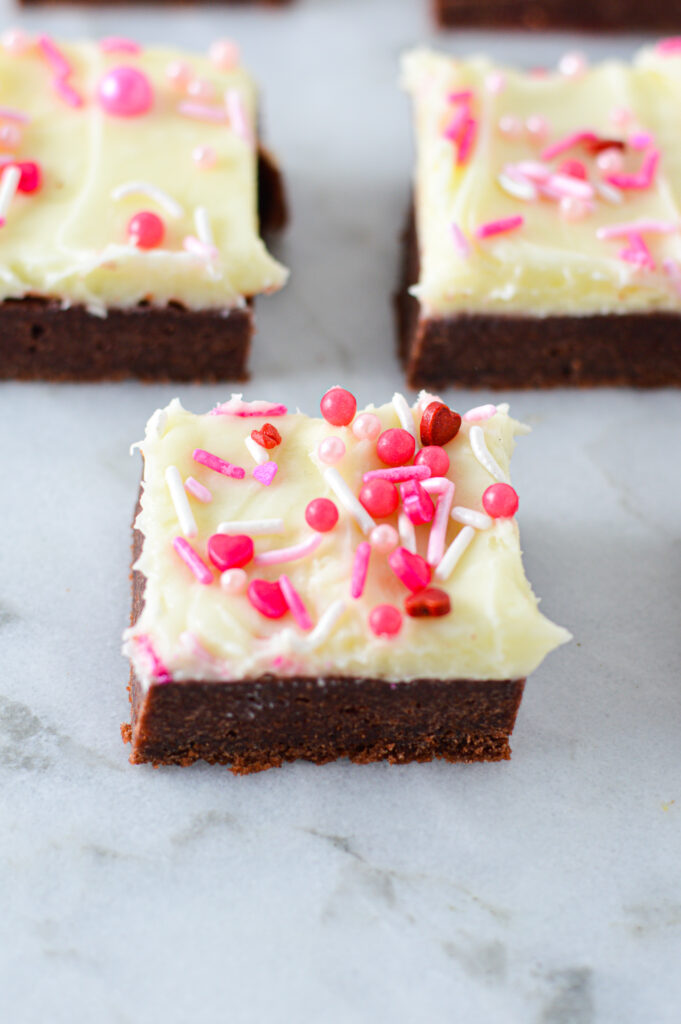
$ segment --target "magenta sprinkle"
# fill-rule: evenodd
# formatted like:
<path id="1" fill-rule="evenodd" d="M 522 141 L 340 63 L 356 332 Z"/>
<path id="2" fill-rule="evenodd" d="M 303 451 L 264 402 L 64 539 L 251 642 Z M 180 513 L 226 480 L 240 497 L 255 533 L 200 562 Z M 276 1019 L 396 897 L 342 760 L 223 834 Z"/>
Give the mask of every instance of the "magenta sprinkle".
<path id="1" fill-rule="evenodd" d="M 647 220 L 643 219 L 639 221 L 627 222 L 605 226 L 598 229 L 596 235 L 599 240 L 605 240 L 619 238 L 626 238 L 632 235 L 653 234 L 668 234 L 679 230 L 679 224 L 658 220 Z"/>
<path id="2" fill-rule="evenodd" d="M 178 106 L 178 112 L 184 116 L 199 120 L 218 123 L 228 121 L 228 116 L 226 110 L 222 107 L 209 105 L 191 101 L 183 101 Z"/>
<path id="3" fill-rule="evenodd" d="M 286 575 L 282 574 L 279 578 L 279 585 L 287 605 L 297 623 L 302 630 L 307 631 L 312 629 L 313 623 L 300 595 Z"/>
<path id="4" fill-rule="evenodd" d="M 460 90 L 449 93 L 447 97 L 447 101 L 454 104 L 459 103 L 469 103 L 473 98 L 474 94 L 472 90 L 468 89 L 466 90 Z"/>
<path id="5" fill-rule="evenodd" d="M 454 245 L 458 253 L 464 258 L 470 257 L 471 248 L 470 244 L 463 231 L 456 222 L 452 222 L 450 228 Z"/>
<path id="6" fill-rule="evenodd" d="M 552 193 L 559 197 L 570 197 L 582 199 L 591 199 L 594 195 L 594 188 L 590 183 L 566 174 L 557 173 L 549 176 L 543 187 L 547 192 Z"/>
<path id="7" fill-rule="evenodd" d="M 459 143 L 470 116 L 469 112 L 467 108 L 461 108 L 455 112 L 443 131 L 443 137 L 454 143 Z"/>
<path id="8" fill-rule="evenodd" d="M 264 401 L 243 401 L 240 395 L 231 398 L 228 402 L 220 404 L 210 411 L 207 415 L 231 415 L 239 417 L 269 417 L 286 415 L 288 411 L 286 406 L 281 404 L 275 404 Z"/>
<path id="9" fill-rule="evenodd" d="M 134 55 L 142 53 L 142 47 L 136 42 L 125 37 L 117 36 L 110 36 L 102 39 L 99 44 L 101 51 L 107 53 L 118 52 L 122 52 Z"/>
<path id="10" fill-rule="evenodd" d="M 431 476 L 431 471 L 428 465 L 416 465 L 374 470 L 366 472 L 363 476 L 363 482 L 366 483 L 373 479 L 385 479 L 393 483 L 397 483 L 409 480 L 424 480 Z"/>
<path id="11" fill-rule="evenodd" d="M 172 681 L 172 675 L 156 652 L 148 635 L 145 634 L 135 637 L 135 642 L 149 662 L 152 678 L 159 683 L 167 683 Z"/>
<path id="12" fill-rule="evenodd" d="M 428 523 L 432 520 L 435 512 L 435 507 L 429 494 L 417 480 L 409 480 L 400 485 L 400 495 L 405 514 L 414 525 L 420 525 Z"/>
<path id="13" fill-rule="evenodd" d="M 618 173 L 607 176 L 605 180 L 610 184 L 622 190 L 644 190 L 650 188 L 653 182 L 661 154 L 658 149 L 652 149 L 645 156 L 640 170 L 634 174 Z"/>
<path id="14" fill-rule="evenodd" d="M 468 161 L 473 149 L 476 137 L 478 121 L 473 118 L 468 118 L 459 142 L 456 162 L 458 166 L 464 166 Z"/>
<path id="15" fill-rule="evenodd" d="M 659 41 L 656 45 L 655 50 L 662 55 L 668 55 L 681 54 L 681 36 L 676 36 L 674 37 L 668 37 Z"/>
<path id="16" fill-rule="evenodd" d="M 278 470 L 278 466 L 276 462 L 272 461 L 268 461 L 255 467 L 252 474 L 257 481 L 265 486 L 270 486 L 274 479 Z"/>
<path id="17" fill-rule="evenodd" d="M 213 582 L 213 575 L 211 571 L 201 558 L 191 546 L 183 537 L 178 536 L 173 539 L 173 546 L 175 550 L 180 557 L 190 569 L 196 578 L 201 584 L 208 585 Z"/>
<path id="18" fill-rule="evenodd" d="M 431 569 L 427 562 L 420 556 L 409 551 L 403 547 L 398 547 L 389 557 L 388 561 L 391 568 L 400 581 L 412 592 L 417 592 L 425 588 L 430 583 L 431 575 Z"/>
<path id="19" fill-rule="evenodd" d="M 192 458 L 197 462 L 218 473 L 236 479 L 243 479 L 245 476 L 245 470 L 226 461 L 221 458 L 201 449 L 195 449 L 192 454 Z"/>
<path id="20" fill-rule="evenodd" d="M 633 234 L 629 236 L 629 245 L 620 251 L 619 256 L 622 260 L 629 262 L 645 269 L 654 270 L 657 268 L 651 252 L 641 235 Z"/>
<path id="21" fill-rule="evenodd" d="M 524 224 L 524 218 L 521 214 L 487 222 L 479 226 L 475 232 L 476 237 L 481 240 L 518 229 Z"/>
<path id="22" fill-rule="evenodd" d="M 640 150 L 644 150 L 653 144 L 653 137 L 648 132 L 633 132 L 628 138 L 628 143 L 633 149 Z"/>
<path id="23" fill-rule="evenodd" d="M 29 123 L 31 117 L 21 112 L 8 107 L 0 106 L 0 120 L 7 120 L 19 123 Z"/>
<path id="24" fill-rule="evenodd" d="M 66 82 L 73 70 L 71 65 L 50 37 L 43 35 L 38 38 L 38 46 L 54 74 L 53 87 L 59 96 L 70 106 L 79 107 L 83 105 L 83 98 Z"/>
<path id="25" fill-rule="evenodd" d="M 599 136 L 592 131 L 578 131 L 570 134 L 546 147 L 540 155 L 542 160 L 547 161 L 551 161 L 557 156 L 570 149 L 583 143 L 591 143 L 599 141 Z"/>
<path id="26" fill-rule="evenodd" d="M 371 545 L 367 542 L 361 542 L 357 548 L 354 557 L 351 578 L 350 592 L 352 598 L 357 599 L 361 597 L 364 591 L 367 577 L 371 551 Z"/>

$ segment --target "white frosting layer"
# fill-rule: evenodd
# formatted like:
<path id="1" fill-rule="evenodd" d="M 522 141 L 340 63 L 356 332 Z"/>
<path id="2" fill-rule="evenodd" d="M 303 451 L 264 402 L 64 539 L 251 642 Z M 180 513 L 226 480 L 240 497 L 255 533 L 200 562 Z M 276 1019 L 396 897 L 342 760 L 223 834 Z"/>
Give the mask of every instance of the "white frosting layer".
<path id="1" fill-rule="evenodd" d="M 60 298 L 65 305 L 80 303 L 101 314 L 109 307 L 130 307 L 145 299 L 158 306 L 174 300 L 191 309 L 232 307 L 243 302 L 243 297 L 280 289 L 288 273 L 267 252 L 257 229 L 257 151 L 236 124 L 195 119 L 179 113 L 179 105 L 192 99 L 172 86 L 166 73 L 169 63 L 182 60 L 196 78 L 212 84 L 216 98 L 197 102 L 226 110 L 225 93 L 238 94 L 251 140 L 256 134 L 256 91 L 252 79 L 242 67 L 222 72 L 208 59 L 167 49 L 147 49 L 138 55 L 118 52 L 104 53 L 96 43 L 59 44 L 59 48 L 74 69 L 67 82 L 83 99 L 82 107 L 67 106 L 53 86 L 53 72 L 36 44 L 19 56 L 0 48 L 0 105 L 27 116 L 18 147 L 6 156 L 40 164 L 44 180 L 39 192 L 15 195 L 0 231 L 0 299 L 30 294 Z M 151 112 L 128 118 L 108 115 L 96 99 L 97 85 L 108 69 L 126 65 L 145 72 L 155 92 Z M 167 231 L 161 247 L 146 252 L 129 244 L 126 227 L 132 215 L 147 210 L 161 215 Z M 217 253 L 212 261 L 183 249 L 185 237 L 198 234 L 194 217 L 197 207 L 205 207 Z M 152 198 L 136 193 L 114 200 L 112 192 L 129 181 L 145 181 L 165 191 L 181 207 L 181 216 L 172 216 Z M 211 147 L 216 158 L 213 168 L 201 169 L 191 155 L 198 146 Z"/>
<path id="2" fill-rule="evenodd" d="M 677 125 L 681 99 L 681 58 L 646 49 L 631 66 L 615 60 L 599 64 L 574 79 L 556 72 L 540 76 L 497 67 L 484 57 L 460 60 L 420 49 L 405 56 L 402 80 L 414 103 L 417 152 L 415 199 L 421 262 L 420 278 L 413 291 L 429 315 L 475 312 L 578 315 L 657 310 L 681 311 L 678 268 L 665 262 L 681 263 L 680 201 L 681 183 L 681 147 Z M 589 212 L 579 220 L 570 220 L 553 200 L 542 198 L 526 201 L 503 190 L 498 178 L 510 164 L 539 159 L 545 146 L 576 131 L 590 130 L 603 138 L 627 141 L 632 133 L 649 133 L 650 143 L 642 149 L 626 146 L 623 170 L 636 173 L 653 147 L 662 153 L 651 188 L 621 191 L 619 203 L 596 192 Z M 656 267 L 643 269 L 619 256 L 627 241 L 598 239 L 598 230 L 617 223 L 659 220 L 678 226 L 670 235 L 643 235 Z M 450 94 L 472 90 L 470 110 L 478 128 L 470 159 L 457 167 L 457 145 L 443 134 L 460 107 Z M 578 146 L 545 163 L 554 172 L 565 158 L 583 161 L 592 185 L 607 184 L 593 154 Z M 480 224 L 519 215 L 526 219 L 521 229 L 479 242 L 474 235 Z M 526 127 L 529 119 L 541 116 L 549 125 L 546 135 L 533 141 Z M 452 236 L 454 223 L 471 244 L 470 257 L 463 257 Z M 519 124 L 520 132 L 504 134 L 499 125 Z M 621 110 L 632 114 L 622 125 Z"/>
<path id="3" fill-rule="evenodd" d="M 217 569 L 212 585 L 201 585 L 174 551 L 171 543 L 181 532 L 166 480 L 166 467 L 176 465 L 183 480 L 192 476 L 210 489 L 214 498 L 208 505 L 188 496 L 199 533 L 189 541 L 206 562 L 206 543 L 221 522 L 283 517 L 284 531 L 276 536 L 254 536 L 256 554 L 302 542 L 313 534 L 303 518 L 307 503 L 318 496 L 334 498 L 314 453 L 320 440 L 332 434 L 341 435 L 347 452 L 336 467 L 354 494 L 358 494 L 364 472 L 383 467 L 376 455 L 375 442 L 356 440 L 350 428 L 337 428 L 300 414 L 241 418 L 231 415 L 193 415 L 176 400 L 151 418 L 141 447 L 144 457 L 143 505 L 136 524 L 145 540 L 136 568 L 146 577 L 145 609 L 134 627 L 126 633 L 125 648 L 143 685 L 165 676 L 162 667 L 175 679 L 244 678 L 264 673 L 320 675 L 332 673 L 406 680 L 417 677 L 500 679 L 521 677 L 532 671 L 550 650 L 569 639 L 569 634 L 543 617 L 523 572 L 516 520 L 500 520 L 475 535 L 448 580 L 432 582 L 449 593 L 453 611 L 443 618 L 404 618 L 400 634 L 392 640 L 379 639 L 368 629 L 368 614 L 378 604 L 390 603 L 401 609 L 408 592 L 389 567 L 386 556 L 372 551 L 366 588 L 360 600 L 350 598 L 350 578 L 355 550 L 365 537 L 354 518 L 339 503 L 340 521 L 311 556 L 279 566 L 247 566 L 248 577 L 275 580 L 285 572 L 300 594 L 314 625 L 333 607 L 340 616 L 326 638 L 315 650 L 290 614 L 277 621 L 268 620 L 252 607 L 245 594 L 229 595 L 221 589 Z M 470 442 L 471 424 L 464 423 L 457 437 L 446 446 L 451 460 L 449 476 L 456 484 L 454 504 L 481 512 L 481 494 L 495 480 L 474 455 Z M 280 430 L 283 444 L 267 453 L 279 465 L 275 481 L 267 488 L 251 477 L 255 464 L 244 443 L 252 430 L 270 421 Z M 521 427 L 503 409 L 480 425 L 490 454 L 507 474 L 515 435 Z M 246 469 L 246 479 L 230 479 L 206 468 L 191 458 L 198 447 Z M 393 404 L 374 410 L 386 428 L 401 426 Z M 430 526 L 416 526 L 417 550 L 425 556 Z M 447 545 L 466 527 L 450 518 L 447 533 Z M 396 514 L 383 521 L 397 525 Z"/>

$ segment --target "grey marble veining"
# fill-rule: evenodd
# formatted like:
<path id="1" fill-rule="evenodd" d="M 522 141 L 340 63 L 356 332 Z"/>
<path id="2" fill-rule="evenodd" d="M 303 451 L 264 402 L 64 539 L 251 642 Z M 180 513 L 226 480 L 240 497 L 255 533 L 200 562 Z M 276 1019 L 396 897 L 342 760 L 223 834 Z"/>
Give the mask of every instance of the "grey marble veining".
<path id="1" fill-rule="evenodd" d="M 678 455 L 681 395 L 667 392 L 529 393 L 505 395 L 534 432 L 519 443 L 514 465 L 527 570 L 548 614 L 571 629 L 576 640 L 549 659 L 528 683 L 508 765 L 292 766 L 242 779 L 208 766 L 157 771 L 128 765 L 118 726 L 127 717 L 126 669 L 118 641 L 128 613 L 129 529 L 140 465 L 126 453 L 151 411 L 177 393 L 192 410 L 205 410 L 229 391 L 228 387 L 109 386 L 1 385 L 0 390 L 0 515 L 0 1020 L 16 1024 L 250 1022 L 549 1024 L 676 1024 L 681 1018 L 681 629 L 681 485 Z M 398 53 L 431 32 L 419 0 L 301 0 L 287 13 L 207 10 L 35 10 L 22 23 L 68 36 L 122 33 L 203 48 L 214 35 L 235 35 L 264 86 L 266 134 L 286 165 L 294 220 L 278 251 L 294 270 L 286 292 L 260 304 L 250 396 L 280 399 L 312 412 L 324 387 L 341 380 L 365 401 L 387 399 L 402 382 L 393 354 L 389 301 L 411 161 L 406 104 L 394 88 Z M 554 60 L 574 39 L 454 34 L 443 38 L 456 51 L 484 50 L 533 64 Z M 634 40 L 584 42 L 590 54 L 632 53 Z M 450 392 L 455 407 L 477 404 L 479 395 Z"/>

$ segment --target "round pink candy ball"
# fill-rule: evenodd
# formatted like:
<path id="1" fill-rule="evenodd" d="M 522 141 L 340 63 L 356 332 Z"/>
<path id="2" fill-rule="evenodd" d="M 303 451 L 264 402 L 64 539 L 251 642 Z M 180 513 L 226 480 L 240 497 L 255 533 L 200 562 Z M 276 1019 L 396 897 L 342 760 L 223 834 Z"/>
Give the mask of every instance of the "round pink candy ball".
<path id="1" fill-rule="evenodd" d="M 448 455 L 443 447 L 436 445 L 431 445 L 423 448 L 418 452 L 414 461 L 416 465 L 426 465 L 431 471 L 431 476 L 436 477 L 445 476 L 450 466 L 450 460 Z"/>
<path id="2" fill-rule="evenodd" d="M 209 56 L 212 62 L 220 69 L 224 71 L 228 71 L 238 66 L 240 59 L 240 53 L 239 48 L 236 43 L 228 39 L 221 39 L 212 43 L 209 49 Z"/>
<path id="3" fill-rule="evenodd" d="M 317 453 L 319 460 L 328 465 L 332 465 L 340 461 L 345 454 L 346 449 L 343 441 L 338 436 L 330 436 L 321 441 L 317 448 Z"/>
<path id="4" fill-rule="evenodd" d="M 565 196 L 561 198 L 559 205 L 561 216 L 567 221 L 573 222 L 583 219 L 587 216 L 590 211 L 590 206 L 588 201 L 575 197 Z"/>
<path id="5" fill-rule="evenodd" d="M 127 66 L 119 66 L 108 71 L 99 82 L 97 89 L 97 98 L 102 108 L 110 115 L 120 117 L 135 117 L 148 113 L 153 104 L 154 97 L 153 88 L 147 75 L 135 68 Z"/>
<path id="6" fill-rule="evenodd" d="M 357 403 L 355 397 L 348 391 L 341 387 L 334 387 L 325 393 L 320 402 L 320 408 L 322 415 L 326 421 L 335 426 L 346 426 L 350 424 L 356 413 Z"/>
<path id="7" fill-rule="evenodd" d="M 187 94 L 194 99 L 206 102 L 214 100 L 216 96 L 216 89 L 212 82 L 205 79 L 198 78 L 194 78 L 187 84 Z"/>
<path id="8" fill-rule="evenodd" d="M 402 614 L 399 609 L 392 605 L 386 604 L 375 606 L 369 616 L 369 626 L 371 630 L 376 636 L 381 637 L 390 638 L 395 636 L 400 632 L 402 625 Z"/>
<path id="9" fill-rule="evenodd" d="M 390 515 L 397 509 L 399 502 L 399 495 L 397 489 L 393 483 L 381 478 L 373 478 L 363 485 L 359 493 L 359 501 L 369 514 L 375 518 L 383 518 Z"/>
<path id="10" fill-rule="evenodd" d="M 234 568 L 223 571 L 220 577 L 220 587 L 227 593 L 233 595 L 243 593 L 246 588 L 248 579 L 247 574 L 242 568 Z"/>
<path id="11" fill-rule="evenodd" d="M 318 532 L 325 533 L 333 529 L 337 524 L 339 517 L 338 509 L 334 502 L 326 498 L 317 498 L 309 502 L 305 510 L 305 518 L 308 525 L 314 530 Z"/>
<path id="12" fill-rule="evenodd" d="M 388 524 L 382 524 L 372 529 L 369 538 L 372 548 L 380 554 L 388 554 L 396 548 L 399 542 L 399 535 L 397 530 L 392 526 Z"/>
<path id="13" fill-rule="evenodd" d="M 545 138 L 549 130 L 549 125 L 545 118 L 539 115 L 532 115 L 525 121 L 525 128 L 528 135 L 532 141 L 540 142 Z"/>
<path id="14" fill-rule="evenodd" d="M 20 128 L 16 124 L 6 123 L 0 127 L 0 144 L 2 148 L 11 150 L 18 147 L 22 140 L 22 133 Z"/>
<path id="15" fill-rule="evenodd" d="M 504 115 L 499 120 L 498 125 L 499 133 L 508 138 L 517 139 L 522 135 L 523 127 L 521 120 L 517 117 L 513 115 Z"/>
<path id="16" fill-rule="evenodd" d="M 31 39 L 25 31 L 19 28 L 11 28 L 2 33 L 1 40 L 3 48 L 9 53 L 15 56 L 19 56 L 25 54 L 30 48 L 32 44 Z"/>
<path id="17" fill-rule="evenodd" d="M 412 434 L 401 428 L 389 428 L 380 435 L 377 442 L 377 453 L 380 460 L 385 464 L 392 467 L 404 465 L 413 457 L 415 450 L 415 440 Z"/>
<path id="18" fill-rule="evenodd" d="M 611 174 L 620 172 L 622 170 L 624 161 L 621 151 L 614 147 L 603 150 L 596 156 L 596 163 L 600 171 L 605 174 Z"/>
<path id="19" fill-rule="evenodd" d="M 148 250 L 158 247 L 163 240 L 165 233 L 165 226 L 163 221 L 156 213 L 149 211 L 142 211 L 133 216 L 128 223 L 127 231 L 130 242 L 138 248 Z"/>
<path id="20" fill-rule="evenodd" d="M 497 483 L 488 487 L 482 495 L 482 504 L 486 513 L 493 518 L 511 518 L 516 514 L 519 503 L 518 495 L 511 485 L 504 483 Z"/>
<path id="21" fill-rule="evenodd" d="M 377 415 L 370 413 L 361 413 L 355 420 L 352 426 L 352 430 L 355 437 L 359 440 L 375 440 L 379 435 L 381 431 L 381 422 Z"/>
<path id="22" fill-rule="evenodd" d="M 214 167 L 217 161 L 217 154 L 213 147 L 204 145 L 195 147 L 192 152 L 192 158 L 195 164 L 202 170 L 208 170 Z"/>
<path id="23" fill-rule="evenodd" d="M 171 86 L 180 91 L 184 91 L 193 79 L 193 71 L 190 65 L 182 61 L 172 61 L 166 67 L 166 77 Z"/>

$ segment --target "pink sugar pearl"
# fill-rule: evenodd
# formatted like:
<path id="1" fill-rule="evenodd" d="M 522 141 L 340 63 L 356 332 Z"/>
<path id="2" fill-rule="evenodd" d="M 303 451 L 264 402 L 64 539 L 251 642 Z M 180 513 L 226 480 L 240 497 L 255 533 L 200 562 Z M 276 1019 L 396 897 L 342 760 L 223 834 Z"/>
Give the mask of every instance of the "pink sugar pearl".
<path id="1" fill-rule="evenodd" d="M 338 509 L 334 502 L 326 498 L 317 498 L 309 502 L 305 510 L 305 519 L 308 525 L 314 530 L 321 533 L 326 533 L 333 529 L 337 524 L 339 517 Z"/>
<path id="2" fill-rule="evenodd" d="M 320 402 L 320 408 L 322 415 L 326 421 L 335 426 L 346 426 L 350 424 L 355 416 L 357 405 L 355 397 L 348 391 L 341 387 L 334 387 L 325 393 Z"/>
<path id="3" fill-rule="evenodd" d="M 216 90 L 214 84 L 208 80 L 199 78 L 194 78 L 188 83 L 186 91 L 188 95 L 194 99 L 206 102 L 214 101 L 216 95 Z"/>
<path id="4" fill-rule="evenodd" d="M 193 78 L 193 71 L 190 65 L 181 61 L 172 61 L 167 65 L 165 70 L 166 78 L 170 85 L 179 91 L 184 92 Z"/>
<path id="5" fill-rule="evenodd" d="M 150 111 L 154 98 L 153 88 L 149 79 L 141 70 L 128 66 L 119 66 L 108 71 L 102 78 L 97 87 L 97 98 L 102 108 L 110 115 L 124 118 L 140 116 Z"/>
<path id="6" fill-rule="evenodd" d="M 158 247 L 163 240 L 165 233 L 165 226 L 163 220 L 155 213 L 148 211 L 142 211 L 133 216 L 128 223 L 127 230 L 129 241 L 138 248 L 148 250 Z"/>
<path id="7" fill-rule="evenodd" d="M 539 115 L 532 115 L 525 121 L 525 129 L 531 141 L 540 142 L 544 140 L 549 131 L 549 125 L 545 118 Z"/>
<path id="8" fill-rule="evenodd" d="M 369 514 L 375 518 L 383 518 L 393 513 L 397 509 L 399 502 L 399 494 L 394 484 L 382 478 L 374 478 L 363 485 L 359 493 L 359 501 Z"/>
<path id="9" fill-rule="evenodd" d="M 391 638 L 395 636 L 400 632 L 402 625 L 402 615 L 398 608 L 392 605 L 387 604 L 383 604 L 375 607 L 371 612 L 369 616 L 369 626 L 372 632 L 378 637 Z"/>
<path id="10" fill-rule="evenodd" d="M 615 148 L 610 148 L 604 150 L 597 155 L 596 159 L 596 163 L 600 171 L 604 174 L 619 173 L 622 169 L 624 161 L 621 151 Z"/>
<path id="11" fill-rule="evenodd" d="M 511 139 L 519 139 L 523 132 L 523 125 L 521 121 L 518 117 L 511 115 L 504 115 L 499 119 L 498 126 L 499 132 L 504 136 Z"/>
<path id="12" fill-rule="evenodd" d="M 338 436 L 330 436 L 321 441 L 317 447 L 317 457 L 324 463 L 328 465 L 332 465 L 338 462 L 344 457 L 346 449 L 343 441 Z"/>
<path id="13" fill-rule="evenodd" d="M 195 164 L 202 170 L 208 170 L 213 168 L 217 161 L 217 155 L 215 149 L 210 146 L 196 146 L 192 152 L 192 158 Z"/>
<path id="14" fill-rule="evenodd" d="M 352 425 L 352 430 L 355 437 L 359 440 L 375 440 L 380 434 L 382 425 L 380 419 L 375 415 L 371 413 L 362 413 L 357 417 Z"/>
<path id="15" fill-rule="evenodd" d="M 237 67 L 240 61 L 240 50 L 236 43 L 228 39 L 221 39 L 213 42 L 209 49 L 209 57 L 215 66 L 224 71 L 228 71 Z"/>
<path id="16" fill-rule="evenodd" d="M 423 448 L 418 452 L 414 461 L 416 465 L 426 465 L 431 471 L 431 476 L 436 477 L 445 476 L 449 469 L 450 465 L 450 459 L 447 453 L 443 447 L 435 445 L 431 445 Z"/>
<path id="17" fill-rule="evenodd" d="M 12 150 L 17 148 L 20 144 L 22 140 L 22 133 L 20 128 L 14 124 L 6 123 L 0 127 L 0 146 L 5 149 Z"/>
<path id="18" fill-rule="evenodd" d="M 561 74 L 568 78 L 575 79 L 580 77 L 587 71 L 587 62 L 585 56 L 580 53 L 567 53 L 559 60 L 558 69 Z"/>
<path id="19" fill-rule="evenodd" d="M 377 454 L 380 460 L 385 464 L 392 467 L 404 465 L 414 456 L 415 448 L 415 440 L 412 434 L 401 428 L 389 428 L 380 435 L 377 442 Z"/>
<path id="20" fill-rule="evenodd" d="M 224 571 L 220 577 L 220 585 L 223 591 L 231 595 L 235 595 L 243 593 L 246 588 L 248 580 L 247 574 L 242 568 L 232 568 Z"/>
<path id="21" fill-rule="evenodd" d="M 17 28 L 13 28 L 5 31 L 0 38 L 3 48 L 9 53 L 15 56 L 19 56 L 24 54 L 31 48 L 32 42 L 28 34 L 21 29 Z"/>
<path id="22" fill-rule="evenodd" d="M 571 222 L 579 221 L 588 215 L 590 208 L 589 203 L 581 199 L 574 197 L 565 196 L 560 199 L 560 213 L 564 220 Z"/>
<path id="23" fill-rule="evenodd" d="M 388 554 L 396 548 L 399 542 L 399 535 L 397 530 L 392 526 L 388 524 L 382 524 L 372 529 L 369 538 L 372 547 L 378 554 Z"/>
<path id="24" fill-rule="evenodd" d="M 26 194 L 30 194 L 39 190 L 42 183 L 42 171 L 40 165 L 33 161 L 22 161 L 15 164 L 20 169 L 20 178 L 17 186 L 17 190 Z"/>
<path id="25" fill-rule="evenodd" d="M 487 488 L 482 496 L 482 505 L 486 513 L 493 518 L 512 518 L 517 512 L 519 501 L 517 493 L 511 485 L 504 483 L 496 483 Z"/>

